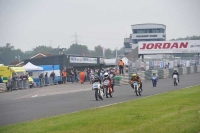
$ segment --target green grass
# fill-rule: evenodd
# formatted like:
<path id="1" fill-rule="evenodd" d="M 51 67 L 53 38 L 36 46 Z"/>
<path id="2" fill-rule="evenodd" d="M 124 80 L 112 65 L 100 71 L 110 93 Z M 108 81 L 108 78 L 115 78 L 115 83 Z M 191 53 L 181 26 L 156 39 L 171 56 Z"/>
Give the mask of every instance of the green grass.
<path id="1" fill-rule="evenodd" d="M 90 109 L 82 111 L 75 113 L 57 116 L 35 120 L 33 121 L 0 127 L 0 133 L 43 133 L 50 132 L 55 133 L 59 132 L 64 133 L 99 133 L 97 132 L 106 133 L 146 133 L 196 133 L 200 132 L 200 86 L 196 86 L 191 88 L 183 89 L 145 98 L 140 99 L 126 102 L 107 107 L 102 108 Z"/>

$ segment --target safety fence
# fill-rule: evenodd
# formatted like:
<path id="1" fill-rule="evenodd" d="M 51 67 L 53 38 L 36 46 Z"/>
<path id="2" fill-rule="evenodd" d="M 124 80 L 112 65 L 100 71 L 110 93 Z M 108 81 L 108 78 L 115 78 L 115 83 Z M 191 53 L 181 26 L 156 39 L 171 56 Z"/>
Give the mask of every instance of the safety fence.
<path id="1" fill-rule="evenodd" d="M 5 92 L 7 88 L 6 89 L 6 84 L 4 83 L 0 83 L 0 92 Z"/>
<path id="2" fill-rule="evenodd" d="M 168 58 L 164 57 L 162 58 L 147 58 L 141 59 L 129 58 L 128 64 L 128 71 L 141 71 L 154 70 L 165 69 L 169 69 L 179 67 L 188 67 L 193 66 L 200 65 L 200 57 L 174 57 Z"/>
<path id="3" fill-rule="evenodd" d="M 56 84 L 58 84 L 57 80 L 56 82 L 52 77 L 47 77 L 43 78 L 39 78 L 37 82 L 34 82 L 37 84 L 34 84 L 34 87 L 41 87 L 48 86 Z"/>
<path id="4" fill-rule="evenodd" d="M 200 65 L 197 66 L 183 67 L 176 68 L 166 69 L 153 70 L 141 71 L 137 73 L 141 78 L 143 80 L 151 80 L 152 74 L 155 73 L 157 74 L 159 79 L 167 78 L 171 78 L 172 76 L 172 72 L 173 74 L 174 70 L 177 70 L 180 75 L 187 75 L 200 72 Z M 129 81 L 132 75 L 132 73 L 129 73 Z"/>
<path id="5" fill-rule="evenodd" d="M 8 81 L 7 84 L 7 89 L 14 90 L 22 89 L 26 89 L 30 88 L 29 81 L 27 80 L 14 80 L 16 81 L 12 80 L 10 81 Z"/>

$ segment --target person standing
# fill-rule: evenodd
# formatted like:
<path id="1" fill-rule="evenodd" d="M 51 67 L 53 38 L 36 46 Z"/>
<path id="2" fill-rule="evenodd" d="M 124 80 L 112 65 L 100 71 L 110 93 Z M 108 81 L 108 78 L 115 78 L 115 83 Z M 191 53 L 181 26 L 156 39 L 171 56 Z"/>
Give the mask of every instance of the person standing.
<path id="1" fill-rule="evenodd" d="M 81 84 L 83 84 L 85 79 L 85 71 L 81 71 L 79 75 L 80 75 L 80 80 Z"/>
<path id="2" fill-rule="evenodd" d="M 123 68 L 124 70 L 124 63 L 121 59 L 118 64 L 119 66 L 119 72 L 120 76 L 122 73 L 124 76 Z"/>
<path id="3" fill-rule="evenodd" d="M 62 81 L 64 85 L 66 83 L 66 79 L 67 73 L 64 69 L 62 72 Z"/>

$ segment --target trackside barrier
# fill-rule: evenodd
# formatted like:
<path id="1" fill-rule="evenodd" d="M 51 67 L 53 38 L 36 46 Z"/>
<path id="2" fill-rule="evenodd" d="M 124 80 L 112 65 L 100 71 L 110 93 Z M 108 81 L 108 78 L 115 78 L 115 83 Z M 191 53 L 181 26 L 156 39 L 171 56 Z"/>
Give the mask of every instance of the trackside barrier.
<path id="1" fill-rule="evenodd" d="M 196 65 L 198 66 L 182 67 L 177 68 L 165 69 L 152 70 L 142 71 L 138 72 L 137 75 L 140 76 L 141 80 L 143 81 L 147 80 L 145 81 L 151 80 L 152 73 L 156 73 L 157 74 L 159 79 L 168 78 L 172 78 L 172 72 L 173 74 L 174 70 L 177 70 L 179 73 L 179 75 L 187 75 L 195 73 L 199 73 L 200 71 L 200 65 Z M 130 72 L 128 76 L 129 76 L 129 80 L 130 79 L 133 73 L 136 73 L 134 72 Z M 123 82 L 123 79 L 122 80 Z"/>
<path id="2" fill-rule="evenodd" d="M 6 90 L 6 84 L 4 83 L 0 83 L 0 92 L 5 92 Z"/>
<path id="3" fill-rule="evenodd" d="M 15 90 L 22 89 L 26 89 L 30 88 L 29 83 L 29 81 L 27 80 L 18 80 L 14 81 L 12 80 L 13 81 L 8 81 L 7 84 L 8 89 Z"/>
<path id="4" fill-rule="evenodd" d="M 37 86 L 41 87 L 46 86 L 55 85 L 53 84 L 58 84 L 57 80 L 56 82 L 54 82 L 52 77 L 46 77 L 44 78 L 39 78 L 39 83 L 38 81 Z"/>

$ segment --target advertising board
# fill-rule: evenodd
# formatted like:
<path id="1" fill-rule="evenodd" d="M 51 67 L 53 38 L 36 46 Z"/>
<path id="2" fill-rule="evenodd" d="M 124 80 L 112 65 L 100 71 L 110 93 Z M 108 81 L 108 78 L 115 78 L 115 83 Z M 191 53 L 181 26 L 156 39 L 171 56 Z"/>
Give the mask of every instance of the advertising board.
<path id="1" fill-rule="evenodd" d="M 200 53 L 200 40 L 184 40 L 182 41 L 160 41 L 144 42 L 139 42 L 138 45 L 138 53 L 141 54 L 156 54 L 173 53 Z"/>
<path id="2" fill-rule="evenodd" d="M 86 63 L 93 64 L 97 64 L 97 58 L 93 58 L 83 57 L 72 57 L 71 55 L 70 59 L 70 63 Z"/>

